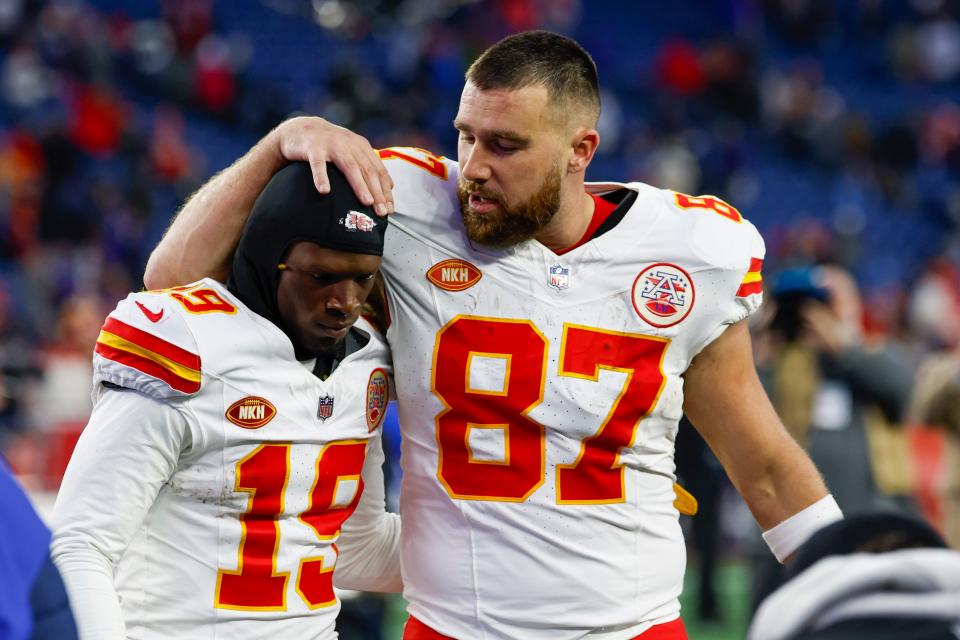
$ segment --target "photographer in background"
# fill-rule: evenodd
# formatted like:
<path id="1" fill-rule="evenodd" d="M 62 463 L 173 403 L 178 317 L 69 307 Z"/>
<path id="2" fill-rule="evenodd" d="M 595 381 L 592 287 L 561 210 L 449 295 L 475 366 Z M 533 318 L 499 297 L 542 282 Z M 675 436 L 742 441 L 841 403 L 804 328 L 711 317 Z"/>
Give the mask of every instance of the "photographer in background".
<path id="1" fill-rule="evenodd" d="M 809 452 L 845 514 L 881 510 L 912 510 L 913 477 L 906 437 L 900 426 L 911 396 L 912 370 L 895 348 L 883 340 L 865 340 L 862 330 L 862 305 L 854 280 L 845 270 L 835 266 L 816 266 L 783 271 L 774 282 L 772 318 L 758 342 L 767 345 L 767 352 L 758 356 L 758 366 L 776 409 L 794 438 Z M 778 568 L 760 560 L 757 579 L 758 597 L 766 594 Z"/>

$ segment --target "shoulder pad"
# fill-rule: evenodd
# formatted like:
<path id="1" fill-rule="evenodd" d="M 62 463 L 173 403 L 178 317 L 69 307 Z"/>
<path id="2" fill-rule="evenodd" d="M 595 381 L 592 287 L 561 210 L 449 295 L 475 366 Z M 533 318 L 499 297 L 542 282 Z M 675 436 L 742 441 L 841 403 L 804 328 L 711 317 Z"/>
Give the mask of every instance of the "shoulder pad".
<path id="1" fill-rule="evenodd" d="M 175 301 L 163 291 L 151 291 L 131 294 L 119 303 L 115 310 L 108 315 L 98 337 L 93 358 L 95 383 L 108 383 L 139 391 L 156 399 L 183 397 L 197 393 L 201 386 L 201 362 L 196 341 Z"/>

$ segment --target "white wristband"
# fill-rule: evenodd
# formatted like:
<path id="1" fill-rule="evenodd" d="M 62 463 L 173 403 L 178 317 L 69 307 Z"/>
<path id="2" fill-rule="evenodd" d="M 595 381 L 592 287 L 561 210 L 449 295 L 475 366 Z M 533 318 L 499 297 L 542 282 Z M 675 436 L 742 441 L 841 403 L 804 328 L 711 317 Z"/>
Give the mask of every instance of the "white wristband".
<path id="1" fill-rule="evenodd" d="M 828 494 L 813 504 L 801 510 L 762 534 L 765 541 L 778 561 L 782 563 L 817 531 L 828 524 L 843 519 L 843 515 L 833 496 Z"/>

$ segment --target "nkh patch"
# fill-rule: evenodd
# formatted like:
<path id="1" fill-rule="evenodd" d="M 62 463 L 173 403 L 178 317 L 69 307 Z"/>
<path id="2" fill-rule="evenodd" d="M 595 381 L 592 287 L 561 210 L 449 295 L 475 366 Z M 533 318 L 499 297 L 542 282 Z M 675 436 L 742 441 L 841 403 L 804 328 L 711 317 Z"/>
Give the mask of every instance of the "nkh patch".
<path id="1" fill-rule="evenodd" d="M 670 263 L 656 263 L 645 268 L 635 279 L 632 290 L 632 301 L 637 314 L 652 327 L 663 328 L 673 326 L 684 320 L 692 309 L 695 297 L 693 281 L 687 272 L 678 266 Z"/>
<path id="2" fill-rule="evenodd" d="M 319 398 L 317 417 L 322 421 L 324 421 L 332 416 L 334 408 L 334 397 L 327 394 Z"/>
<path id="3" fill-rule="evenodd" d="M 436 286 L 447 291 L 455 292 L 464 290 L 474 285 L 482 278 L 482 274 L 476 266 L 464 260 L 454 258 L 444 260 L 433 265 L 426 273 L 427 279 Z"/>
<path id="4" fill-rule="evenodd" d="M 548 268 L 548 285 L 558 291 L 567 288 L 569 284 L 569 277 L 570 269 L 558 264 Z"/>
<path id="5" fill-rule="evenodd" d="M 362 212 L 351 210 L 340 220 L 348 231 L 358 231 L 367 232 L 372 231 L 377 224 L 370 216 Z"/>
<path id="6" fill-rule="evenodd" d="M 372 372 L 368 381 L 366 400 L 366 418 L 369 431 L 374 431 L 380 426 L 384 418 L 389 397 L 388 379 L 384 370 L 378 368 Z"/>
<path id="7" fill-rule="evenodd" d="M 276 414 L 276 409 L 272 403 L 264 398 L 256 396 L 247 396 L 233 403 L 224 414 L 230 422 L 245 429 L 257 429 L 271 421 Z"/>

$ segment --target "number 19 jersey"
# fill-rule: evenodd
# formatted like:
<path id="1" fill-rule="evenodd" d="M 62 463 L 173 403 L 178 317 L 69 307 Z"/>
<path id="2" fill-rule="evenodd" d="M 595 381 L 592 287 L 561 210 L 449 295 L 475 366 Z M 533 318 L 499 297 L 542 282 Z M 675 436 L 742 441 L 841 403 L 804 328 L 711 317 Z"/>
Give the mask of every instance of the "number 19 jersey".
<path id="1" fill-rule="evenodd" d="M 560 256 L 534 240 L 499 249 L 472 244 L 466 236 L 456 194 L 457 164 L 413 148 L 381 151 L 394 182 L 397 213 L 391 218 L 383 265 L 392 320 L 387 335 L 394 357 L 402 434 L 402 567 L 411 614 L 439 632 L 457 638 L 521 638 L 526 639 L 632 638 L 651 626 L 677 617 L 686 554 L 674 502 L 674 442 L 683 402 L 683 373 L 700 350 L 759 306 L 763 242 L 753 226 L 732 207 L 710 196 L 693 197 L 641 184 L 588 184 L 591 194 L 621 193 L 627 211 L 613 228 Z"/>

